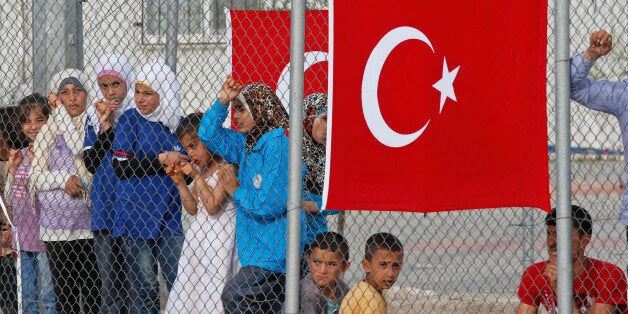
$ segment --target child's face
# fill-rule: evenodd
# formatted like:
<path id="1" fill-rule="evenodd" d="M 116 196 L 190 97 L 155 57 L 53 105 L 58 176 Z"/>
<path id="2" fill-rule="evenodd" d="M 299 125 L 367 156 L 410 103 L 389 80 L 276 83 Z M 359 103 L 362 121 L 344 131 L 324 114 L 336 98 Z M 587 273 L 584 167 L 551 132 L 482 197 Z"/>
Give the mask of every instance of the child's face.
<path id="1" fill-rule="evenodd" d="M 127 84 L 122 80 L 115 76 L 111 75 L 105 75 L 97 79 L 100 90 L 104 96 L 108 100 L 113 100 L 122 101 L 126 97 L 127 91 Z"/>
<path id="2" fill-rule="evenodd" d="M 255 123 L 251 114 L 242 103 L 240 100 L 236 99 L 232 101 L 232 105 L 234 109 L 234 118 L 238 126 L 238 131 L 244 133 L 250 132 L 255 125 Z"/>
<path id="3" fill-rule="evenodd" d="M 22 124 L 22 129 L 24 133 L 31 142 L 33 142 L 36 136 L 39 132 L 41 128 L 47 121 L 46 117 L 41 112 L 40 108 L 33 108 L 28 116 L 26 121 Z"/>
<path id="4" fill-rule="evenodd" d="M 148 86 L 141 84 L 135 84 L 135 95 L 134 99 L 137 107 L 141 114 L 146 115 L 153 113 L 159 105 L 160 95 Z"/>
<path id="5" fill-rule="evenodd" d="M 327 250 L 316 248 L 312 248 L 308 258 L 310 270 L 310 275 L 314 282 L 320 287 L 335 287 L 336 281 L 346 270 L 349 265 L 349 263 L 343 260 L 342 255 L 339 251 L 334 252 Z"/>
<path id="6" fill-rule="evenodd" d="M 79 87 L 71 83 L 67 83 L 61 90 L 58 96 L 62 102 L 69 115 L 72 117 L 76 117 L 83 113 L 86 109 L 86 105 L 87 95 L 85 91 Z"/>
<path id="7" fill-rule="evenodd" d="M 211 156 L 208 150 L 200 140 L 198 136 L 189 134 L 183 134 L 180 141 L 186 151 L 188 156 L 192 161 L 195 164 L 201 168 L 208 167 L 211 160 Z"/>
<path id="8" fill-rule="evenodd" d="M 327 122 L 327 112 L 325 112 L 321 114 L 313 121 L 312 130 L 312 138 L 317 142 L 324 145 L 326 144 Z"/>
<path id="9" fill-rule="evenodd" d="M 365 281 L 381 293 L 384 289 L 388 289 L 392 287 L 396 281 L 400 272 L 403 262 L 403 252 L 392 252 L 386 249 L 377 250 L 369 262 L 366 258 L 362 262 L 362 266 L 366 274 Z"/>

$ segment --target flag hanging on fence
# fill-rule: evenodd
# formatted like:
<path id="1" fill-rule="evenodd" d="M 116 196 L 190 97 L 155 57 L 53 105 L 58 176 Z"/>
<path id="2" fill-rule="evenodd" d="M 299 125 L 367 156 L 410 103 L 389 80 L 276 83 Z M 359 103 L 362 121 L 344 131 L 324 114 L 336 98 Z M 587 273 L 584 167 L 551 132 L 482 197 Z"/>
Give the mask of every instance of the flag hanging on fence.
<path id="1" fill-rule="evenodd" d="M 229 10 L 227 18 L 228 22 L 227 33 L 228 39 L 231 44 L 228 48 L 227 54 L 230 59 L 230 67 L 226 73 L 231 73 L 235 79 L 244 84 L 255 82 L 262 82 L 274 89 L 285 107 L 289 106 L 290 60 L 290 11 L 282 10 L 259 11 L 255 10 Z M 316 92 L 327 92 L 328 18 L 327 10 L 306 10 L 304 68 L 305 72 L 304 89 L 304 96 Z"/>
<path id="2" fill-rule="evenodd" d="M 330 2 L 330 107 L 325 194 L 325 208 L 429 212 L 450 210 L 507 207 L 534 207 L 549 211 L 549 187 L 546 103 L 546 47 L 547 1 L 504 2 L 499 0 L 477 1 L 450 1 L 404 0 L 391 2 L 343 0 Z"/>

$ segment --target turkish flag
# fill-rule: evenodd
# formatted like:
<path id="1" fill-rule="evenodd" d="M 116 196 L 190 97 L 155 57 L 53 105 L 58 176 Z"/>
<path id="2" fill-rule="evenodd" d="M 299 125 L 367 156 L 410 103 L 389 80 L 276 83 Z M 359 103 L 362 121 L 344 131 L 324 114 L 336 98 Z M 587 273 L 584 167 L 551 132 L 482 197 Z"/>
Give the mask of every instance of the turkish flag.
<path id="1" fill-rule="evenodd" d="M 262 82 L 274 89 L 286 108 L 289 104 L 289 91 L 290 75 L 289 71 L 290 59 L 290 11 L 280 10 L 263 11 L 255 10 L 229 10 L 227 17 L 228 24 L 227 31 L 228 40 L 231 44 L 226 51 L 230 59 L 230 66 L 226 73 L 231 73 L 235 79 L 244 84 L 256 82 Z M 306 15 L 305 34 L 304 91 L 306 95 L 316 92 L 327 92 L 328 22 L 328 12 L 324 10 L 307 10 Z"/>
<path id="2" fill-rule="evenodd" d="M 391 2 L 368 0 L 330 1 L 330 99 L 325 196 L 325 208 L 341 209 L 431 212 L 451 210 L 508 207 L 534 207 L 550 211 L 546 103 L 546 47 L 547 1 L 463 1 L 400 0 Z"/>

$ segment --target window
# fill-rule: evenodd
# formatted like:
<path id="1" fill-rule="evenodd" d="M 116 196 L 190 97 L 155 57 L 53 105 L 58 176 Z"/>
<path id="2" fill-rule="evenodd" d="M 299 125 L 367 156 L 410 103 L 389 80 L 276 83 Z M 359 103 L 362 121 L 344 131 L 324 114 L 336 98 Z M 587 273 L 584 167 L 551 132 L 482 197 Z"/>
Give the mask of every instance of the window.
<path id="1" fill-rule="evenodd" d="M 179 0 L 178 13 L 178 37 L 179 43 L 211 43 L 224 41 L 225 35 L 225 18 L 224 7 L 236 9 L 258 9 L 263 8 L 264 0 Z M 164 44 L 166 40 L 166 36 L 168 24 L 167 16 L 168 16 L 169 5 L 173 0 L 144 0 L 142 3 L 142 14 L 143 18 L 142 29 L 142 42 L 146 44 Z"/>

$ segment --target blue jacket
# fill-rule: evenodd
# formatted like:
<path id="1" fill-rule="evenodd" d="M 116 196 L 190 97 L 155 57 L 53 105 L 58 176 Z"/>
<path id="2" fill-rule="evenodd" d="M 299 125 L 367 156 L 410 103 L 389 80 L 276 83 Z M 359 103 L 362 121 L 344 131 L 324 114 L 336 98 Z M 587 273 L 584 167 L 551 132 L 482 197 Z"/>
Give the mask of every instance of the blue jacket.
<path id="1" fill-rule="evenodd" d="M 233 199 L 236 204 L 236 238 L 239 259 L 242 266 L 255 266 L 275 272 L 285 273 L 286 263 L 288 174 L 288 139 L 285 129 L 281 128 L 270 131 L 264 134 L 249 153 L 245 149 L 246 135 L 230 129 L 223 128 L 222 124 L 227 116 L 228 106 L 216 101 L 210 110 L 204 114 L 199 131 L 199 137 L 207 148 L 238 167 L 239 188 L 234 192 Z"/>

